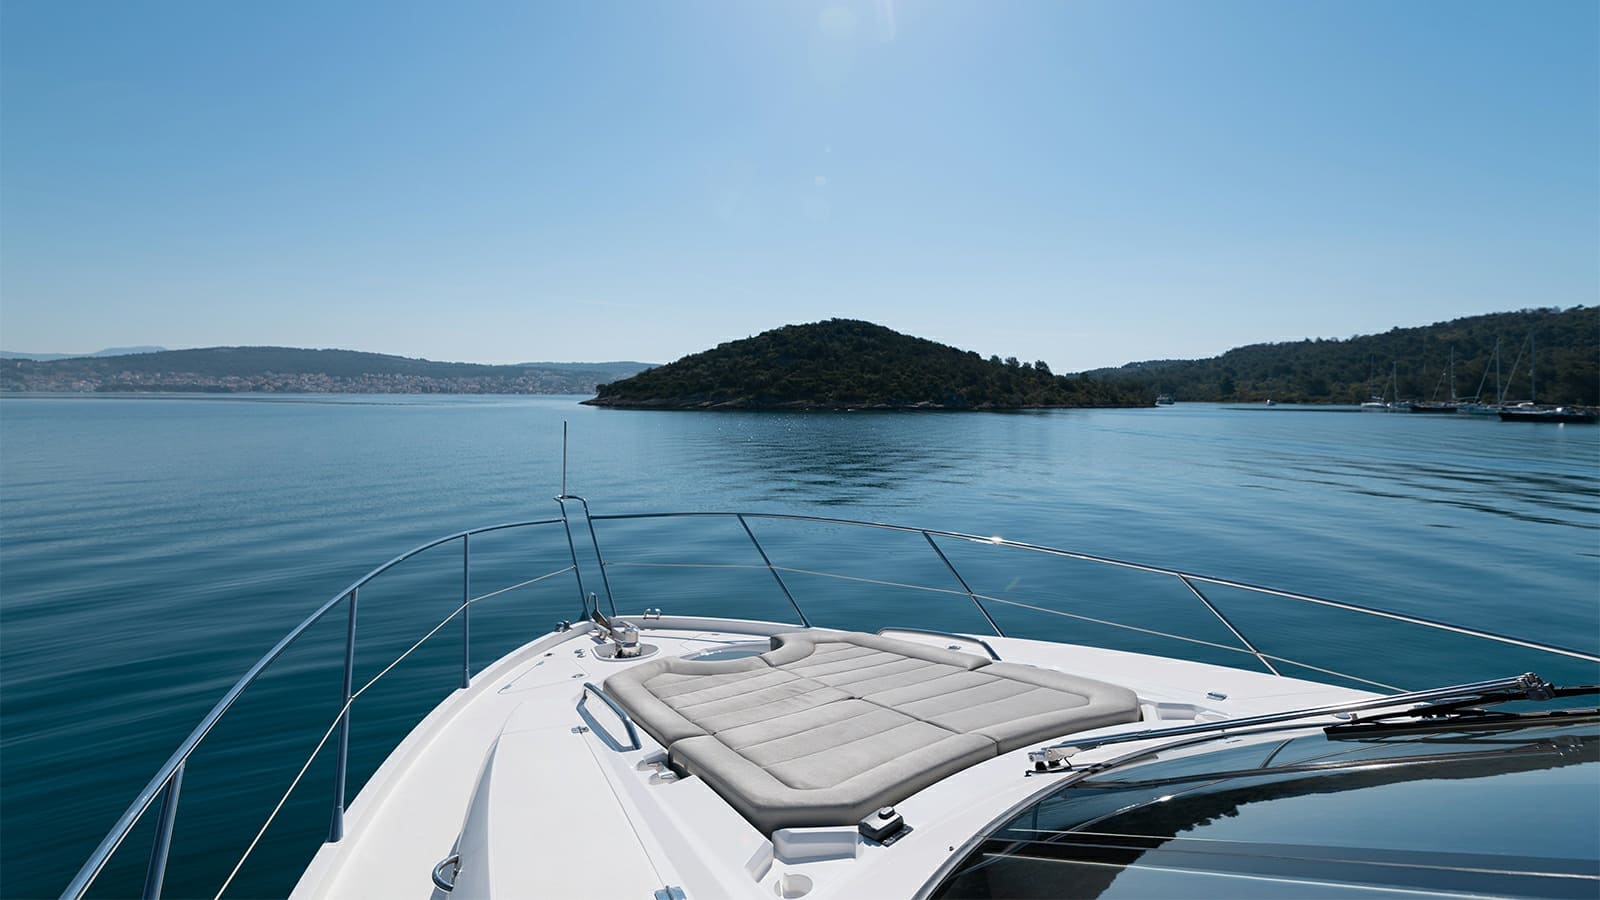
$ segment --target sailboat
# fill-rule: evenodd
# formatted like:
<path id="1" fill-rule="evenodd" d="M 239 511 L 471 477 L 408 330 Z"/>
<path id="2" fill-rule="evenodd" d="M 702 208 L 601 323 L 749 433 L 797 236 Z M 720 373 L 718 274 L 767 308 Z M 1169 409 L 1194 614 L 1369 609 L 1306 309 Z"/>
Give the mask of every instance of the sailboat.
<path id="1" fill-rule="evenodd" d="M 1457 412 L 1459 402 L 1455 395 L 1454 380 L 1454 349 L 1452 345 L 1450 352 L 1450 361 L 1448 371 L 1450 401 L 1433 400 L 1429 401 L 1412 401 L 1409 405 L 1409 411 L 1413 413 L 1442 414 L 1453 414 Z M 1439 394 L 1436 386 L 1435 397 Z"/>
<path id="2" fill-rule="evenodd" d="M 1472 399 L 1460 402 L 1456 408 L 1459 413 L 1471 415 L 1495 415 L 1500 411 L 1504 403 L 1503 388 L 1501 381 L 1500 357 L 1501 349 L 1501 339 L 1497 338 L 1493 354 L 1493 368 L 1496 379 L 1495 401 L 1491 404 L 1482 401 L 1483 392 L 1489 372 L 1487 364 L 1484 374 L 1480 380 L 1480 386 Z"/>
<path id="3" fill-rule="evenodd" d="M 1515 405 L 1502 406 L 1497 412 L 1501 421 L 1535 422 L 1557 424 L 1600 424 L 1600 413 L 1591 408 L 1562 406 L 1554 407 L 1541 407 L 1536 402 L 1536 387 L 1534 362 L 1535 350 L 1534 337 L 1530 334 L 1528 341 L 1530 363 L 1529 367 L 1530 387 L 1529 400 Z"/>
<path id="4" fill-rule="evenodd" d="M 1397 373 L 1397 365 L 1392 363 L 1392 371 L 1391 380 L 1386 390 L 1381 394 L 1372 394 L 1367 401 L 1363 402 L 1360 406 L 1362 412 L 1394 412 L 1403 407 L 1398 400 Z M 1384 400 L 1391 390 L 1395 396 L 1393 401 Z"/>

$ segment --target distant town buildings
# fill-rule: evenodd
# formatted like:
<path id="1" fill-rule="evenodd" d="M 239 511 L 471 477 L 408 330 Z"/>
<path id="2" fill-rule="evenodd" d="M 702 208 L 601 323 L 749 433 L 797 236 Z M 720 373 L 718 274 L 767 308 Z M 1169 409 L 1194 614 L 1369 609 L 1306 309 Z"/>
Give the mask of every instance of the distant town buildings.
<path id="1" fill-rule="evenodd" d="M 594 379 L 584 380 L 556 373 L 536 373 L 498 377 L 442 377 L 396 374 L 373 374 L 350 377 L 313 373 L 279 374 L 270 372 L 252 376 L 219 376 L 180 372 L 120 372 L 113 374 L 55 373 L 45 370 L 8 366 L 0 391 L 92 393 L 102 392 L 300 393 L 419 394 L 511 394 L 594 393 L 596 385 Z"/>

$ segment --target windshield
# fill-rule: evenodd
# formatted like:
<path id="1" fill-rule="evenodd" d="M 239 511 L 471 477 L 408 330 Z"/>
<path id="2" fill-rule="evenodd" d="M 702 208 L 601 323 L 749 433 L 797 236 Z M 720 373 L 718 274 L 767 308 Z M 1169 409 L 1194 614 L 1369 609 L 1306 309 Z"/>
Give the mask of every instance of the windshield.
<path id="1" fill-rule="evenodd" d="M 1405 733 L 1310 735 L 1247 744 L 1228 737 L 1202 751 L 1111 770 L 1053 792 L 1012 817 L 978 844 L 931 894 L 936 898 L 1193 896 L 1280 896 L 1291 893 L 1378 895 L 1425 892 L 1593 898 L 1600 888 L 1600 728 L 1592 716 L 1577 722 Z"/>

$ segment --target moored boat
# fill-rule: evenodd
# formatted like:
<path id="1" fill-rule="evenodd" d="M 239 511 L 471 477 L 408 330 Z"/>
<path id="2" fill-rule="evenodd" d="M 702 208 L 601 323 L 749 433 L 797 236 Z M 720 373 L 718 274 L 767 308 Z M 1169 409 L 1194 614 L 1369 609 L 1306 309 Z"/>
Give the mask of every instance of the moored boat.
<path id="1" fill-rule="evenodd" d="M 1505 406 L 1504 391 L 1500 372 L 1501 350 L 1501 340 L 1497 337 L 1492 355 L 1492 368 L 1495 374 L 1495 399 L 1493 403 L 1484 402 L 1483 397 L 1490 369 L 1487 363 L 1476 392 L 1471 398 L 1467 398 L 1458 403 L 1457 412 L 1461 414 L 1486 416 L 1495 415 Z"/>
<path id="2" fill-rule="evenodd" d="M 1408 411 L 1412 413 L 1433 414 L 1455 414 L 1457 410 L 1457 404 L 1452 402 L 1436 401 L 1414 401 L 1407 404 Z"/>
<path id="3" fill-rule="evenodd" d="M 1397 412 L 1406 410 L 1406 404 L 1399 399 L 1397 364 L 1391 363 L 1391 378 L 1382 393 L 1374 392 L 1370 394 L 1369 399 L 1360 405 L 1360 409 L 1364 412 Z M 1393 399 L 1387 399 L 1392 394 Z"/>
<path id="4" fill-rule="evenodd" d="M 1546 423 L 1553 424 L 1595 424 L 1600 421 L 1600 411 L 1591 408 L 1562 406 L 1552 407 L 1537 407 L 1530 405 L 1498 409 L 1498 415 L 1502 421 Z"/>
<path id="5" fill-rule="evenodd" d="M 1449 363 L 1445 374 L 1441 375 L 1440 385 L 1434 390 L 1434 399 L 1427 401 L 1412 401 L 1406 405 L 1409 412 L 1424 414 L 1456 414 L 1461 402 L 1455 391 L 1454 364 L 1454 346 L 1450 351 Z M 1450 400 L 1437 400 L 1439 391 L 1447 388 Z"/>

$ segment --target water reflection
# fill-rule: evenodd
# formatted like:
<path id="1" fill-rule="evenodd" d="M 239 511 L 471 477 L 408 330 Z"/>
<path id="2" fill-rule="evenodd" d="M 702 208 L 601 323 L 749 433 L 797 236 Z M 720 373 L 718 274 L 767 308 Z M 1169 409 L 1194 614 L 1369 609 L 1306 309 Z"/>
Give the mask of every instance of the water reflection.
<path id="1" fill-rule="evenodd" d="M 1273 469 L 1260 469 L 1258 460 L 1236 457 L 1231 462 L 1258 478 L 1317 485 L 1362 496 L 1427 504 L 1437 504 L 1533 523 L 1600 531 L 1599 479 L 1564 473 L 1525 472 L 1509 475 L 1503 470 L 1473 467 L 1455 463 L 1451 467 L 1428 471 L 1382 461 L 1326 458 L 1279 459 Z M 1556 511 L 1576 514 L 1569 516 L 1550 515 Z"/>
<path id="2" fill-rule="evenodd" d="M 939 487 L 969 485 L 977 473 L 1013 475 L 1048 458 L 1036 439 L 1013 444 L 1004 458 L 995 458 L 994 426 L 1012 435 L 1046 433 L 1037 428 L 1007 429 L 999 415 L 980 421 L 958 414 L 858 413 L 719 413 L 713 427 L 689 428 L 678 436 L 678 449 L 693 458 L 714 478 L 744 488 L 758 486 L 760 499 L 826 506 L 905 505 Z"/>

